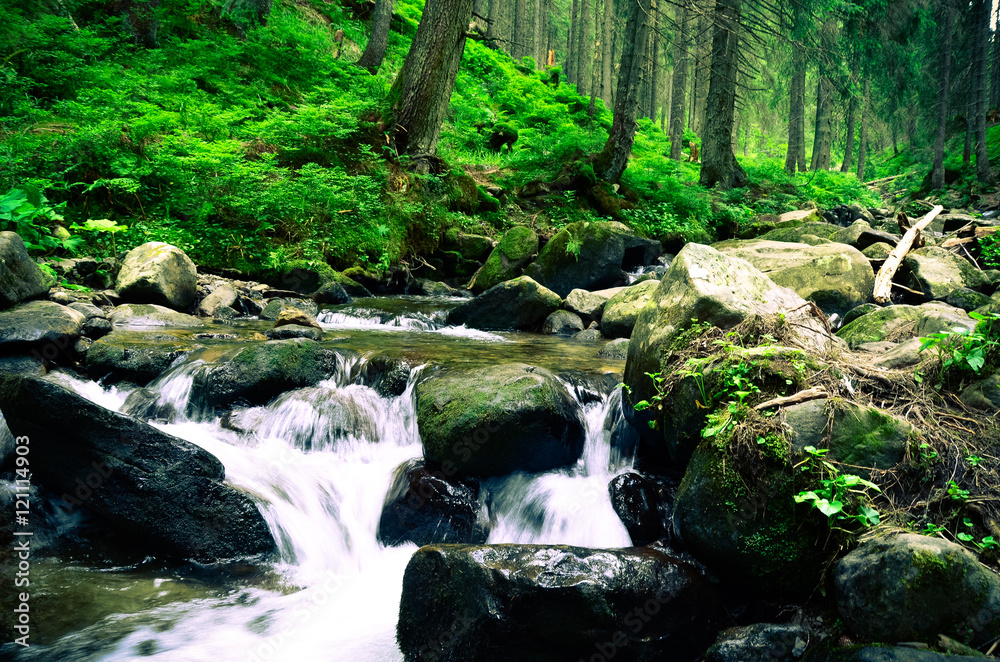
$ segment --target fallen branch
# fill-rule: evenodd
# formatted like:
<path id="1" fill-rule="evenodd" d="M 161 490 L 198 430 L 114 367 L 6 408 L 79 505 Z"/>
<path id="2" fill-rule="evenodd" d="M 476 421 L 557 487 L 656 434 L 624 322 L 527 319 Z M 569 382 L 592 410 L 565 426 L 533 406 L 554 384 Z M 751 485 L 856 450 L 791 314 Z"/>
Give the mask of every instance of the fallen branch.
<path id="1" fill-rule="evenodd" d="M 828 393 L 822 387 L 815 387 L 801 391 L 789 396 L 775 398 L 759 404 L 754 407 L 755 410 L 761 410 L 773 407 L 779 407 L 792 404 L 796 404 L 811 400 L 828 397 Z"/>
<path id="2" fill-rule="evenodd" d="M 898 178 L 903 176 L 903 174 L 898 174 L 896 175 L 882 178 L 865 182 L 866 185 L 871 186 L 892 181 Z"/>
<path id="3" fill-rule="evenodd" d="M 879 271 L 875 281 L 873 296 L 876 303 L 885 304 L 890 302 L 890 292 L 892 279 L 899 267 L 903 259 L 910 249 L 922 229 L 926 228 L 943 210 L 943 206 L 937 205 L 917 223 L 906 232 Z"/>

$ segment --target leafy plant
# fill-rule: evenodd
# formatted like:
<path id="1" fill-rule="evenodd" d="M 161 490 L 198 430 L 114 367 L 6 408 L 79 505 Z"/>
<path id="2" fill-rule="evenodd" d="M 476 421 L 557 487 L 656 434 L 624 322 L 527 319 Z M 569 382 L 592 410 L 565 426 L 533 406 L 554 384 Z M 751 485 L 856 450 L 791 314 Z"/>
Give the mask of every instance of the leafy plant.
<path id="1" fill-rule="evenodd" d="M 976 327 L 971 331 L 963 327 L 957 327 L 948 332 L 939 332 L 920 338 L 921 352 L 930 349 L 935 350 L 941 362 L 938 380 L 941 384 L 949 373 L 953 373 L 959 377 L 969 374 L 980 375 L 986 365 L 995 365 L 1000 357 L 1000 314 L 988 312 L 984 314 L 971 312 L 969 316 L 978 321 Z"/>
<path id="2" fill-rule="evenodd" d="M 72 250 L 79 245 L 81 239 L 72 237 L 66 230 L 57 224 L 64 220 L 61 210 L 65 204 L 53 205 L 39 189 L 32 187 L 11 189 L 0 198 L 0 228 L 16 232 L 22 239 L 29 250 L 47 252 L 57 249 Z"/>
<path id="3" fill-rule="evenodd" d="M 807 503 L 824 515 L 830 528 L 843 528 L 839 524 L 857 524 L 865 528 L 877 525 L 881 519 L 878 511 L 871 505 L 869 491 L 881 492 L 877 485 L 854 474 L 841 473 L 832 463 L 825 459 L 829 449 L 818 449 L 813 446 L 805 446 L 806 457 L 794 467 L 813 474 L 815 485 L 812 489 L 801 491 L 793 497 L 796 503 Z"/>
<path id="4" fill-rule="evenodd" d="M 970 492 L 968 490 L 964 489 L 953 480 L 950 481 L 947 489 L 947 493 L 952 500 L 957 501 L 964 502 L 968 500 L 970 496 Z"/>
<path id="5" fill-rule="evenodd" d="M 981 259 L 986 266 L 995 268 L 1000 267 L 1000 233 L 993 233 L 982 236 L 978 240 L 981 253 Z"/>

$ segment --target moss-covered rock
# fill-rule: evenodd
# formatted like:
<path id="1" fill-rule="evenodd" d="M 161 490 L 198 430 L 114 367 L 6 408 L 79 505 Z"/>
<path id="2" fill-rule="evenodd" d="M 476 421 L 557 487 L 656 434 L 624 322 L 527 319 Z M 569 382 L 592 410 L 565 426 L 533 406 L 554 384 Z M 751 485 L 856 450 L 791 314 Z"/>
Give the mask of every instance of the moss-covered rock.
<path id="1" fill-rule="evenodd" d="M 71 357 L 74 344 L 81 334 L 86 320 L 85 316 L 76 310 L 50 301 L 36 301 L 21 303 L 0 312 L 0 352 L 6 353 L 35 351 L 37 356 L 46 358 L 51 361 Z"/>
<path id="2" fill-rule="evenodd" d="M 564 310 L 556 310 L 547 317 L 542 326 L 542 333 L 549 335 L 562 335 L 566 336 L 573 335 L 584 330 L 584 326 L 580 317 L 574 313 Z"/>
<path id="3" fill-rule="evenodd" d="M 806 220 L 806 222 L 786 225 L 781 224 L 775 229 L 760 236 L 759 240 L 800 243 L 804 243 L 803 236 L 809 235 L 828 240 L 843 228 L 836 225 L 819 221 Z"/>
<path id="4" fill-rule="evenodd" d="M 845 340 L 852 349 L 866 343 L 882 341 L 896 342 L 917 336 L 925 336 L 935 332 L 949 331 L 956 327 L 971 329 L 975 328 L 975 320 L 971 319 L 965 311 L 945 304 L 932 302 L 918 306 L 896 305 L 878 309 L 855 318 L 837 332 L 837 336 Z"/>
<path id="5" fill-rule="evenodd" d="M 579 458 L 584 440 L 584 431 L 577 405 L 564 386 L 552 373 L 544 369 L 523 364 L 506 364 L 481 369 L 455 370 L 432 375 L 416 387 L 417 417 L 426 459 L 442 468 L 448 474 L 489 476 L 502 475 L 515 471 L 541 471 L 571 464 Z"/>
<path id="6" fill-rule="evenodd" d="M 488 330 L 537 330 L 549 315 L 558 309 L 562 301 L 558 295 L 525 275 L 496 285 L 485 292 L 453 309 L 448 314 L 448 323 L 455 325 L 466 325 L 472 328 Z"/>
<path id="7" fill-rule="evenodd" d="M 903 259 L 903 267 L 910 271 L 909 283 L 911 288 L 921 291 L 930 299 L 944 299 L 956 289 L 965 288 L 974 289 L 986 287 L 990 283 L 984 274 L 966 260 L 941 247 L 929 246 L 911 252 Z"/>
<path id="8" fill-rule="evenodd" d="M 986 295 L 964 287 L 953 290 L 945 297 L 945 302 L 954 307 L 959 308 L 968 312 L 976 310 L 985 306 L 990 306 L 994 301 Z"/>
<path id="9" fill-rule="evenodd" d="M 0 309 L 8 307 L 25 300 L 40 297 L 48 292 L 50 287 L 50 279 L 29 256 L 23 241 L 19 235 L 6 231 L 0 233 Z"/>
<path id="10" fill-rule="evenodd" d="M 651 300 L 660 283 L 654 280 L 647 280 L 627 288 L 608 299 L 604 307 L 601 322 L 601 329 L 604 336 L 608 338 L 627 338 L 631 336 L 637 318 L 640 312 Z"/>
<path id="11" fill-rule="evenodd" d="M 1000 621 L 995 616 L 1000 610 L 1000 578 L 977 561 L 974 555 L 959 545 L 939 538 L 909 534 L 901 534 L 869 541 L 843 558 L 837 565 L 834 580 L 839 612 L 849 630 L 859 637 L 879 641 L 921 641 L 933 643 L 943 634 L 963 642 L 979 645 L 1000 635 Z"/>
<path id="12" fill-rule="evenodd" d="M 870 261 L 882 261 L 886 260 L 894 249 L 894 245 L 883 242 L 876 242 L 863 249 L 862 252 Z"/>
<path id="13" fill-rule="evenodd" d="M 116 288 L 122 300 L 135 303 L 152 303 L 181 309 L 186 308 L 194 302 L 197 291 L 197 271 L 195 265 L 185 253 L 177 247 L 161 242 L 148 242 L 131 250 L 125 257 L 117 277 Z"/>
<path id="14" fill-rule="evenodd" d="M 524 268 L 538 252 L 539 239 L 534 230 L 524 226 L 517 226 L 506 232 L 480 269 L 473 276 L 467 287 L 478 295 L 502 282 L 518 277 Z"/>
<path id="15" fill-rule="evenodd" d="M 371 292 L 347 275 L 337 271 L 324 262 L 313 260 L 292 260 L 281 266 L 277 274 L 278 285 L 283 289 L 290 290 L 305 295 L 311 295 L 315 293 L 328 283 L 338 283 L 348 295 L 356 297 L 371 297 Z"/>
<path id="16" fill-rule="evenodd" d="M 90 378 L 109 384 L 127 382 L 142 386 L 153 380 L 168 369 L 179 357 L 199 347 L 182 341 L 169 333 L 118 329 L 94 342 L 90 347 L 86 356 L 87 373 Z"/>
<path id="17" fill-rule="evenodd" d="M 622 271 L 651 263 L 662 251 L 659 242 L 639 237 L 625 225 L 617 222 L 578 222 L 566 226 L 547 243 L 535 261 L 525 269 L 525 274 L 564 297 L 575 288 L 590 290 L 611 287 L 622 279 Z"/>
<path id="18" fill-rule="evenodd" d="M 110 320 L 115 328 L 140 327 L 174 327 L 195 328 L 205 326 L 205 322 L 196 317 L 175 311 L 160 305 L 146 304 L 123 304 L 114 308 L 109 315 Z"/>
<path id="19" fill-rule="evenodd" d="M 873 245 L 880 243 L 895 246 L 900 237 L 881 230 L 873 229 L 869 223 L 864 220 L 857 220 L 851 225 L 836 232 L 829 237 L 832 241 L 847 244 L 859 250 L 863 251 Z"/>
<path id="20" fill-rule="evenodd" d="M 871 300 L 874 287 L 874 273 L 869 261 L 859 250 L 843 243 L 830 243 L 814 246 L 798 243 L 757 240 L 723 242 L 714 246 L 725 253 L 746 260 L 779 285 L 790 288 L 806 300 L 813 301 L 828 315 L 835 314 L 842 315 L 856 306 Z"/>

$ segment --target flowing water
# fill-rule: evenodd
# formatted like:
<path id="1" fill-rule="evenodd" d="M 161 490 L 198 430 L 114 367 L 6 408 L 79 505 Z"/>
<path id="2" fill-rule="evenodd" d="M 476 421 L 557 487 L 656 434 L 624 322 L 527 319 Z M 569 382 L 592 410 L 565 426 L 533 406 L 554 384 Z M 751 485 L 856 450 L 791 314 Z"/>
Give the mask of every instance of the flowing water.
<path id="1" fill-rule="evenodd" d="M 356 381 L 364 358 L 344 359 L 333 376 L 316 386 L 287 392 L 265 406 L 241 409 L 223 420 L 192 402 L 192 383 L 199 372 L 212 368 L 204 354 L 194 353 L 149 385 L 143 398 L 64 375 L 52 376 L 91 400 L 147 418 L 163 430 L 205 448 L 224 463 L 228 481 L 255 496 L 277 542 L 280 558 L 266 568 L 234 569 L 224 573 L 177 568 L 144 560 L 120 566 L 54 557 L 38 564 L 39 581 L 54 603 L 36 618 L 65 621 L 48 626 L 48 642 L 22 651 L 4 648 L 19 660 L 162 660 L 171 661 L 330 660 L 373 661 L 403 659 L 394 641 L 403 572 L 416 545 L 383 548 L 375 537 L 382 505 L 394 467 L 421 454 L 413 391 L 424 369 L 413 370 L 403 395 L 387 398 Z M 496 522 L 488 542 L 556 543 L 595 547 L 630 546 L 627 532 L 611 507 L 607 486 L 611 478 L 632 464 L 611 449 L 609 429 L 620 412 L 620 391 L 607 388 L 608 380 L 577 378 L 567 382 L 586 424 L 585 450 L 577 465 L 540 474 L 518 474 L 485 480 L 483 492 Z M 520 334 L 490 334 L 446 327 L 441 313 L 431 310 L 323 312 L 319 318 L 329 330 L 351 332 L 343 344 L 367 356 L 377 347 L 442 364 L 465 365 L 514 360 L 606 373 L 593 345 Z M 50 502 L 45 527 L 66 537 L 86 523 L 78 512 L 68 516 Z"/>

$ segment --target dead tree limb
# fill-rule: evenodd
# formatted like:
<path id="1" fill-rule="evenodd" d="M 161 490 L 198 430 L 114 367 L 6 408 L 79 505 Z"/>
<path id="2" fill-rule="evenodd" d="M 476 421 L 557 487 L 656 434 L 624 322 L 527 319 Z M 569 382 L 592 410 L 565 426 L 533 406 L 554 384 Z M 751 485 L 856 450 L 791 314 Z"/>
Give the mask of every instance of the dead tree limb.
<path id="1" fill-rule="evenodd" d="M 879 271 L 875 281 L 873 297 L 876 303 L 885 304 L 890 302 L 890 291 L 892 279 L 899 267 L 903 259 L 910 249 L 921 230 L 928 226 L 943 210 L 943 206 L 937 205 L 917 223 L 908 229 Z"/>

